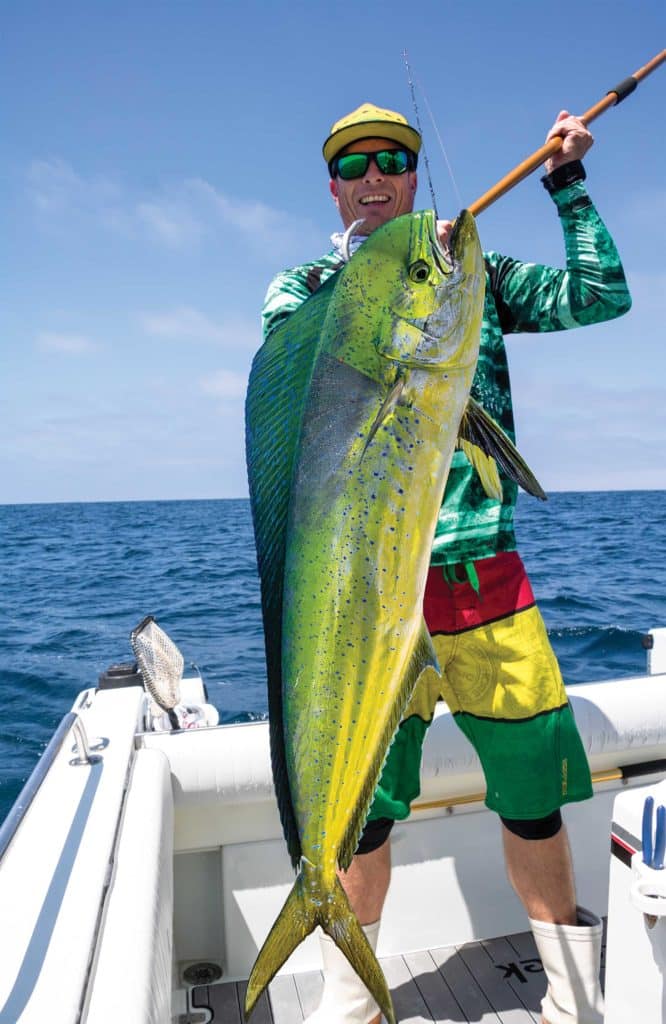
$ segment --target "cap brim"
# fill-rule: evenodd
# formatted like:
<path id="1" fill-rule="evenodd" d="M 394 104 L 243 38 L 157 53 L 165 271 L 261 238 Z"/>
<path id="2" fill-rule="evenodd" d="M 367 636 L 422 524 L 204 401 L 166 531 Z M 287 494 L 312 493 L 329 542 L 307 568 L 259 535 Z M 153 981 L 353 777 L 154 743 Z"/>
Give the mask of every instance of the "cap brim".
<path id="1" fill-rule="evenodd" d="M 417 131 L 408 125 L 383 121 L 372 120 L 353 124 L 336 131 L 327 138 L 323 146 L 323 155 L 327 165 L 344 148 L 354 142 L 366 138 L 379 138 L 393 141 L 413 152 L 418 153 L 421 147 L 421 137 Z"/>

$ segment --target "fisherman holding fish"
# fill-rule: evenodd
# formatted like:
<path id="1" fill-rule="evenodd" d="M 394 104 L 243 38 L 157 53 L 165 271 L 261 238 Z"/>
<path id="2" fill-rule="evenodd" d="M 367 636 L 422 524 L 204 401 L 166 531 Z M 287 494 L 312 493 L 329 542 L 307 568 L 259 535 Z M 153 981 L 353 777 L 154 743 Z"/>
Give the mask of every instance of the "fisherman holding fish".
<path id="1" fill-rule="evenodd" d="M 592 796 L 590 772 L 559 670 L 516 545 L 512 519 L 518 486 L 502 471 L 500 494 L 490 498 L 474 446 L 463 442 L 453 456 L 432 546 L 422 608 L 442 675 L 431 666 L 421 672 L 392 742 L 356 853 L 339 880 L 371 946 L 375 950 L 391 870 L 389 834 L 395 821 L 405 819 L 418 793 L 422 744 L 437 700 L 443 698 L 480 757 L 487 784 L 486 805 L 500 816 L 508 877 L 526 910 L 549 983 L 542 1007 L 544 1024 L 602 1024 L 604 1007 L 599 982 L 601 921 L 576 903 L 572 862 L 560 806 Z M 547 136 L 561 136 L 562 148 L 547 161 L 542 181 L 562 223 L 566 256 L 565 269 L 528 264 L 493 252 L 485 253 L 485 294 L 479 356 L 470 396 L 513 440 L 514 426 L 504 333 L 557 331 L 609 320 L 629 310 L 630 299 L 618 253 L 585 188 L 582 158 L 594 141 L 583 122 L 563 110 Z M 351 257 L 378 228 L 413 210 L 421 136 L 401 114 L 366 103 L 334 124 L 323 145 L 332 195 L 345 231 L 332 236 L 333 249 L 319 259 L 279 274 L 269 286 L 262 317 L 266 341 L 332 276 L 341 273 Z M 325 982 L 322 1003 L 307 1024 L 369 1024 L 379 1021 L 379 1006 L 329 934 L 321 934 Z M 452 222 L 438 220 L 436 230 L 442 247 L 452 244 Z M 400 398 L 392 392 L 386 401 L 397 410 Z"/>

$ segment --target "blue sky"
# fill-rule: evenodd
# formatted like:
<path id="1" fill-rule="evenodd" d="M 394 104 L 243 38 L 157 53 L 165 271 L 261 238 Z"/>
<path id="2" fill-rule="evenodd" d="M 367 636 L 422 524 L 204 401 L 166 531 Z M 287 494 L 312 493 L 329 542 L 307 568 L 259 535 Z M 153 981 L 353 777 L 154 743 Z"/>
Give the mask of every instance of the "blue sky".
<path id="1" fill-rule="evenodd" d="M 561 107 L 580 113 L 666 45 L 666 7 L 661 0 L 560 3 L 510 2 L 333 3 L 305 2 L 31 2 L 3 7 L 2 91 L 10 110 L 0 146 L 2 220 L 5 234 L 2 309 L 2 432 L 0 436 L 0 502 L 244 497 L 243 400 L 249 364 L 260 341 L 259 312 L 267 284 L 276 271 L 322 254 L 337 223 L 320 149 L 331 122 L 366 99 L 414 117 L 401 52 L 407 47 L 413 67 L 440 214 L 454 216 L 459 204 L 426 109 L 432 110 L 464 203 L 472 201 L 539 145 Z M 593 125 L 596 143 L 586 160 L 589 190 L 616 239 L 631 285 L 635 305 L 628 316 L 611 324 L 556 335 L 513 337 L 508 342 L 520 447 L 548 490 L 666 487 L 666 201 L 664 121 L 666 65 Z M 563 249 L 555 210 L 535 175 L 478 218 L 483 246 L 520 258 L 562 265 Z M 423 170 L 417 206 L 431 205 Z"/>

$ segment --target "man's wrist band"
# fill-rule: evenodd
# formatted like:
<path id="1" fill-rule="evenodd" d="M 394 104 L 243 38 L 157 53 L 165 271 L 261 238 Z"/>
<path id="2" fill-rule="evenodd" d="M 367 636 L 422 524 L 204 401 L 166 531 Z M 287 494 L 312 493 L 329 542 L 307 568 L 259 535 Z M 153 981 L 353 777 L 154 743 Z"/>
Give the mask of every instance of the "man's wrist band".
<path id="1" fill-rule="evenodd" d="M 556 168 L 550 173 L 545 175 L 540 179 L 544 187 L 551 195 L 560 190 L 578 181 L 584 181 L 586 178 L 586 173 L 581 160 L 573 160 Z"/>

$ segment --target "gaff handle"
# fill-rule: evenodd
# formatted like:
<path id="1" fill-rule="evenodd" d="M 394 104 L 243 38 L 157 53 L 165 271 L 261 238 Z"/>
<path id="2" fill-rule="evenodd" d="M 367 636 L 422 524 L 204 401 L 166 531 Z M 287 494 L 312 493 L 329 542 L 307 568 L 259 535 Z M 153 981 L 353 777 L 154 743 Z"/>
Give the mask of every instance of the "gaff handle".
<path id="1" fill-rule="evenodd" d="M 547 159 L 561 148 L 563 141 L 561 137 L 555 137 L 547 142 L 468 207 L 469 212 L 476 216 L 539 167 Z M 607 109 L 620 103 L 635 90 L 639 82 L 666 60 L 666 50 L 662 50 L 659 54 L 607 93 L 605 97 L 579 117 L 587 126 Z"/>

